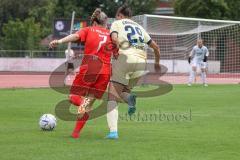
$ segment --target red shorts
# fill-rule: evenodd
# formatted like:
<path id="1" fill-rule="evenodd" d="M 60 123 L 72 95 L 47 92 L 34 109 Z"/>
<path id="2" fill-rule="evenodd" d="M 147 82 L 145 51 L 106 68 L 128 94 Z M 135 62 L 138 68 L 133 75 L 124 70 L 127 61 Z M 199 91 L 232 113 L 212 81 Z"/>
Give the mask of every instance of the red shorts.
<path id="1" fill-rule="evenodd" d="M 110 65 L 101 65 L 102 70 L 96 69 L 100 67 L 100 66 L 96 65 L 95 66 L 93 62 L 91 62 L 88 64 L 84 63 L 84 64 L 80 66 L 79 74 L 78 74 L 73 82 L 70 92 L 70 94 L 73 94 L 81 96 L 94 95 L 95 98 L 100 99 L 103 95 L 105 91 L 110 80 L 111 74 L 110 75 L 111 67 Z M 102 71 L 103 70 L 110 70 L 106 72 L 105 71 L 105 75 Z M 98 71 L 95 70 L 100 70 Z"/>

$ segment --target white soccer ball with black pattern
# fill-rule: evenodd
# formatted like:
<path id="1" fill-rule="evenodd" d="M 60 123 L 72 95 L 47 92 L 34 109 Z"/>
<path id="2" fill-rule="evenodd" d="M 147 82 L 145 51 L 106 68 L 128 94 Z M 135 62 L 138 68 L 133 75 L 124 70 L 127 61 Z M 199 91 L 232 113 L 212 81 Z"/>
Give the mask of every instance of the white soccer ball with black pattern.
<path id="1" fill-rule="evenodd" d="M 54 115 L 50 114 L 46 114 L 42 115 L 39 121 L 39 125 L 42 130 L 47 131 L 51 131 L 55 129 L 53 128 L 55 128 L 57 124 L 57 120 Z"/>

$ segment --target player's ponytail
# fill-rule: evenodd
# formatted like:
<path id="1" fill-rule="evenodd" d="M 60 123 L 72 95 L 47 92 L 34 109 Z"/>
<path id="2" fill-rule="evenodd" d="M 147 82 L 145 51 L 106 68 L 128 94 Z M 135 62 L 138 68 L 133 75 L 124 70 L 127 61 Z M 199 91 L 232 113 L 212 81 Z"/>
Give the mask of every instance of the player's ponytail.
<path id="1" fill-rule="evenodd" d="M 91 17 L 91 25 L 95 22 L 100 25 L 105 26 L 106 26 L 107 22 L 107 18 L 108 18 L 106 14 L 103 12 L 102 12 L 100 8 L 97 8 L 93 13 Z"/>
<path id="2" fill-rule="evenodd" d="M 124 4 L 120 7 L 118 9 L 117 14 L 121 14 L 125 16 L 126 17 L 130 17 L 128 18 L 132 17 L 132 11 L 130 7 L 125 3 L 126 4 Z"/>

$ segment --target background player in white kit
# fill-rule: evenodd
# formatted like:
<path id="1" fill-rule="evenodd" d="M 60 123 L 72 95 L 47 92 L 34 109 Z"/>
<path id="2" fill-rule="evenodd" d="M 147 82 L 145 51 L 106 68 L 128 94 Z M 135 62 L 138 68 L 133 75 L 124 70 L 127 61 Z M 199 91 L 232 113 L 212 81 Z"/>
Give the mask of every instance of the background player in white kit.
<path id="1" fill-rule="evenodd" d="M 67 85 L 67 81 L 70 81 L 71 79 L 71 75 L 74 75 L 74 62 L 75 54 L 73 50 L 71 49 L 67 49 L 66 51 L 65 49 L 65 54 L 66 60 L 65 64 L 66 68 L 65 73 L 65 77 L 64 84 Z"/>
<path id="2" fill-rule="evenodd" d="M 188 85 L 191 86 L 193 81 L 195 79 L 197 72 L 197 71 L 198 66 L 201 70 L 201 76 L 202 82 L 204 86 L 208 86 L 206 80 L 207 65 L 207 61 L 209 54 L 209 52 L 206 46 L 203 45 L 203 40 L 201 39 L 199 39 L 196 46 L 194 46 L 189 56 L 189 57 L 188 61 L 191 66 L 192 67 L 190 72 Z"/>

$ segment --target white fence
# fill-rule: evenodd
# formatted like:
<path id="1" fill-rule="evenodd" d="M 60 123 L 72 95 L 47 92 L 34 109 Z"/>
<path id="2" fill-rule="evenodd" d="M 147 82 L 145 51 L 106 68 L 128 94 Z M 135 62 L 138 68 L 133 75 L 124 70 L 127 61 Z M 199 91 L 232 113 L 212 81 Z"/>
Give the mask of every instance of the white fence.
<path id="1" fill-rule="evenodd" d="M 65 58 L 0 58 L 0 71 L 18 71 L 39 72 L 51 72 L 53 71 L 65 62 Z M 168 69 L 168 73 L 185 73 L 189 72 L 190 67 L 187 61 L 185 60 L 161 60 L 161 64 L 167 67 Z M 209 61 L 209 73 L 220 73 L 220 62 L 218 61 Z M 155 71 L 154 70 L 151 66 L 147 69 L 151 72 Z M 148 63 L 153 63 L 153 61 L 149 59 Z"/>

